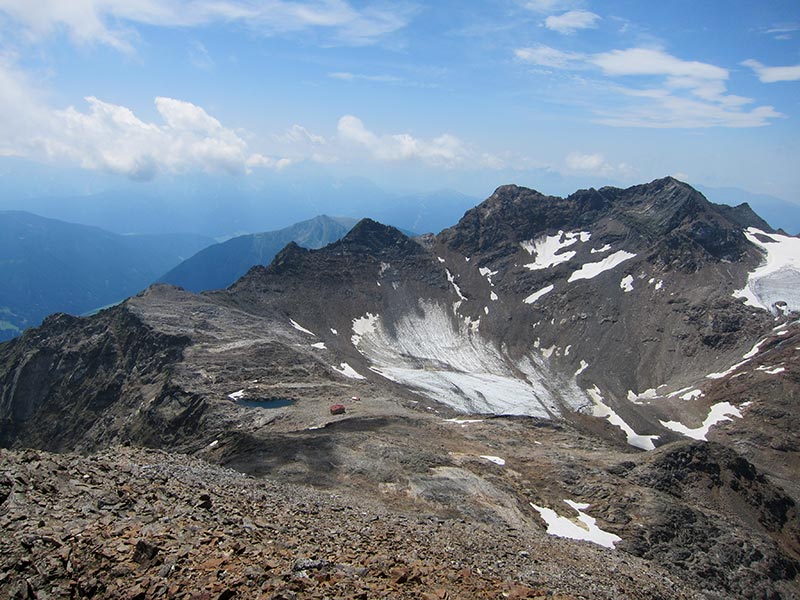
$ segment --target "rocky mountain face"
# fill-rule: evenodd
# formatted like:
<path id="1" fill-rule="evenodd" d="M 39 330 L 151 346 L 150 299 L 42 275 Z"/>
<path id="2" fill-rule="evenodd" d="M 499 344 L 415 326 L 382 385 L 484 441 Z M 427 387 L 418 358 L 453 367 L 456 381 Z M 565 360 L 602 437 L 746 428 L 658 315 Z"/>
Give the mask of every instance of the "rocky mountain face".
<path id="1" fill-rule="evenodd" d="M 719 207 L 685 184 L 669 178 L 627 189 L 584 190 L 560 199 L 504 185 L 449 230 L 415 240 L 371 220 L 360 221 L 342 240 L 313 251 L 289 243 L 268 266 L 256 266 L 229 289 L 197 295 L 162 284 L 88 320 L 54 315 L 40 327 L 0 347 L 0 445 L 18 450 L 3 455 L 8 476 L 0 516 L 13 535 L 6 543 L 0 591 L 27 593 L 79 579 L 57 560 L 46 574 L 31 567 L 49 546 L 31 539 L 57 539 L 58 552 L 81 557 L 81 577 L 91 572 L 92 595 L 118 597 L 122 592 L 112 574 L 127 569 L 142 596 L 211 588 L 223 598 L 261 593 L 284 597 L 345 597 L 360 584 L 364 596 L 520 597 L 667 598 L 797 598 L 800 558 L 798 401 L 799 298 L 791 282 L 800 271 L 796 239 L 774 231 L 746 207 Z M 105 551 L 89 557 L 73 534 L 47 521 L 67 491 L 84 512 L 70 510 L 66 520 Z M 166 530 L 174 524 L 220 542 L 215 547 L 199 545 Z M 231 520 L 192 517 L 214 507 L 238 506 Z M 63 469 L 90 474 L 86 484 L 63 488 Z M 135 480 L 121 504 L 95 500 Z M 349 543 L 346 557 L 327 542 L 330 530 Z M 269 486 L 299 486 L 278 502 Z M 207 463 L 233 468 L 256 479 L 238 479 Z M 127 529 L 95 527 L 122 518 Z M 400 552 L 395 534 L 412 543 Z M 344 404 L 345 414 L 331 414 L 332 404 Z M 146 526 L 138 519 L 149 497 Z M 27 462 L 51 465 L 32 473 Z M 366 555 L 391 556 L 378 565 Z M 367 522 L 374 536 L 358 537 Z"/>

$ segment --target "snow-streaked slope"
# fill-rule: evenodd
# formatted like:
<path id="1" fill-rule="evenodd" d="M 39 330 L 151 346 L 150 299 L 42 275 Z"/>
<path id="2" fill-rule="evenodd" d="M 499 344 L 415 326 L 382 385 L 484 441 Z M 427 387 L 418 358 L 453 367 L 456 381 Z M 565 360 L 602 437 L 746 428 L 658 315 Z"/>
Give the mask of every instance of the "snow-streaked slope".
<path id="1" fill-rule="evenodd" d="M 575 410 L 586 403 L 586 397 L 573 381 L 557 381 L 539 358 L 532 355 L 513 362 L 465 322 L 451 318 L 444 306 L 421 300 L 418 308 L 392 323 L 384 323 L 382 318 L 378 319 L 371 330 L 361 334 L 357 348 L 369 361 L 373 370 L 460 411 L 476 414 L 513 414 L 548 418 L 562 413 L 564 409 Z"/>
<path id="2" fill-rule="evenodd" d="M 745 287 L 732 293 L 734 297 L 745 299 L 747 305 L 772 311 L 776 310 L 774 304 L 785 302 L 787 310 L 800 311 L 800 238 L 777 234 L 768 234 L 754 227 L 749 227 L 744 234 L 749 241 L 759 247 L 765 254 L 765 259 L 759 267 L 750 273 Z"/>

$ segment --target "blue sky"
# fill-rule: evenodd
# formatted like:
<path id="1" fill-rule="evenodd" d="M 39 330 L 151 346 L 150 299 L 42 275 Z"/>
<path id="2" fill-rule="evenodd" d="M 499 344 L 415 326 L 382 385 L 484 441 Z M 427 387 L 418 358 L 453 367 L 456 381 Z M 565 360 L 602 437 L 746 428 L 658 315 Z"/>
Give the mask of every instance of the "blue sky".
<path id="1" fill-rule="evenodd" d="M 94 178 L 147 181 L 212 173 L 243 179 L 317 170 L 337 176 L 365 176 L 388 188 L 423 189 L 450 187 L 483 197 L 499 184 L 514 182 L 559 194 L 582 185 L 630 185 L 670 174 L 699 185 L 739 188 L 800 202 L 800 5 L 796 0 L 776 1 L 509 0 L 454 2 L 361 2 L 341 0 L 0 0 L 0 161 L 20 157 L 47 166 L 71 166 Z"/>

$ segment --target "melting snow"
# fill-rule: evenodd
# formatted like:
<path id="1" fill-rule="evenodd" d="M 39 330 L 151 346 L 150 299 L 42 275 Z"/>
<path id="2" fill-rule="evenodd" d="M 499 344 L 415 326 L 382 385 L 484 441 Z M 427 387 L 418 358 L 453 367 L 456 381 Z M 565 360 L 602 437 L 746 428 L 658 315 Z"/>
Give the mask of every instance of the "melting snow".
<path id="1" fill-rule="evenodd" d="M 346 362 L 341 362 L 339 368 L 332 366 L 333 369 L 346 377 L 354 379 L 358 379 L 362 380 L 366 378 L 357 372 Z"/>
<path id="2" fill-rule="evenodd" d="M 742 359 L 749 359 L 755 356 L 759 351 L 760 347 L 767 339 L 763 339 L 756 343 L 750 351 L 743 355 Z"/>
<path id="3" fill-rule="evenodd" d="M 727 402 L 723 402 L 715 404 L 711 407 L 708 415 L 700 427 L 694 428 L 690 428 L 679 422 L 673 421 L 660 421 L 663 426 L 671 430 L 682 434 L 690 438 L 698 440 L 707 441 L 706 437 L 711 427 L 722 421 L 731 420 L 731 416 L 742 418 L 741 412 L 734 406 Z"/>
<path id="4" fill-rule="evenodd" d="M 725 371 L 721 372 L 711 373 L 706 376 L 707 378 L 714 379 L 720 379 L 732 373 L 740 367 L 747 363 L 751 359 L 747 359 L 735 364 Z"/>
<path id="5" fill-rule="evenodd" d="M 449 419 L 445 419 L 444 422 L 459 424 L 463 427 L 465 427 L 470 424 L 483 422 L 483 419 L 462 419 L 453 418 Z"/>
<path id="6" fill-rule="evenodd" d="M 650 388 L 641 393 L 637 394 L 631 390 L 628 390 L 627 395 L 628 400 L 635 404 L 643 404 L 642 400 L 651 400 L 655 399 L 659 397 L 655 388 Z"/>
<path id="7" fill-rule="evenodd" d="M 458 296 L 462 301 L 466 301 L 468 299 L 463 296 L 459 287 L 455 282 L 455 278 L 447 268 L 446 273 L 448 281 L 451 283 Z"/>
<path id="8" fill-rule="evenodd" d="M 315 336 L 315 334 L 307 329 L 306 329 L 293 320 L 291 319 L 290 318 L 290 322 L 293 328 L 297 330 L 310 335 Z"/>
<path id="9" fill-rule="evenodd" d="M 633 283 L 633 276 L 629 274 L 620 281 L 620 287 L 626 292 L 631 292 L 634 290 Z"/>
<path id="10" fill-rule="evenodd" d="M 766 373 L 771 375 L 778 374 L 785 371 L 785 367 L 780 366 L 778 367 L 771 367 L 761 366 L 756 368 L 758 371 L 762 371 Z"/>
<path id="11" fill-rule="evenodd" d="M 422 301 L 418 309 L 410 312 L 387 327 L 379 320 L 373 330 L 364 334 L 358 348 L 375 368 L 427 396 L 463 412 L 474 414 L 511 414 L 549 418 L 554 414 L 559 414 L 565 405 L 576 411 L 586 399 L 573 381 L 555 381 L 546 370 L 538 356 L 532 355 L 512 363 L 502 351 L 474 331 L 478 322 L 467 318 L 454 325 L 448 311 L 440 305 Z"/>
<path id="12" fill-rule="evenodd" d="M 554 285 L 551 284 L 547 286 L 525 298 L 523 302 L 527 304 L 532 304 L 536 302 L 540 298 L 554 289 Z"/>
<path id="13" fill-rule="evenodd" d="M 628 444 L 641 449 L 648 450 L 656 449 L 653 440 L 657 440 L 660 436 L 656 435 L 639 435 L 611 408 L 603 402 L 603 398 L 598 387 L 596 385 L 592 388 L 586 390 L 592 400 L 594 405 L 592 411 L 593 416 L 597 417 L 606 418 L 613 425 L 621 429 L 626 435 Z"/>
<path id="14" fill-rule="evenodd" d="M 488 455 L 482 455 L 479 457 L 501 466 L 505 466 L 505 460 L 499 457 Z"/>
<path id="15" fill-rule="evenodd" d="M 776 302 L 785 302 L 788 310 L 800 311 L 800 238 L 777 234 L 768 234 L 754 227 L 749 227 L 744 234 L 749 241 L 766 253 L 765 259 L 760 266 L 749 274 L 747 283 L 743 289 L 735 291 L 732 296 L 745 299 L 747 305 L 771 311 Z M 758 236 L 762 236 L 766 241 L 761 241 Z"/>
<path id="16" fill-rule="evenodd" d="M 237 400 L 242 399 L 245 395 L 245 391 L 246 390 L 242 389 L 235 392 L 228 394 L 228 397 L 233 400 Z"/>
<path id="17" fill-rule="evenodd" d="M 585 503 L 577 503 L 570 500 L 563 500 L 578 513 L 577 522 L 567 517 L 560 516 L 552 509 L 529 503 L 538 512 L 547 525 L 547 533 L 559 537 L 583 541 L 588 541 L 609 548 L 613 549 L 615 543 L 621 541 L 620 537 L 599 528 L 596 524 L 596 519 L 583 512 L 591 506 Z"/>
<path id="18" fill-rule="evenodd" d="M 368 312 L 365 316 L 353 320 L 352 328 L 353 334 L 351 337 L 351 341 L 354 346 L 358 346 L 362 337 L 363 336 L 374 331 L 380 315 L 374 315 Z"/>
<path id="19" fill-rule="evenodd" d="M 524 265 L 527 269 L 534 270 L 545 269 L 570 260 L 577 253 L 573 251 L 560 252 L 564 249 L 580 241 L 588 241 L 590 234 L 586 232 L 574 232 L 566 233 L 559 231 L 555 236 L 543 236 L 534 240 L 525 241 L 520 244 L 531 256 L 535 255 L 535 261 Z"/>
<path id="20" fill-rule="evenodd" d="M 580 269 L 572 273 L 568 280 L 568 282 L 584 279 L 591 279 L 603 272 L 614 268 L 620 264 L 636 256 L 635 254 L 620 250 L 614 253 L 597 262 L 584 264 Z"/>

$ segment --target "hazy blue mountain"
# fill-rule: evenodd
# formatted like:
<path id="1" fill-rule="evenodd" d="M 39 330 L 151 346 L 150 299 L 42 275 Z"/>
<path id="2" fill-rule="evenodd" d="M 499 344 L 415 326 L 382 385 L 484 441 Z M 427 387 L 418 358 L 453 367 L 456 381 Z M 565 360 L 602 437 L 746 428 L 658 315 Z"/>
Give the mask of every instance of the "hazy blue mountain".
<path id="1" fill-rule="evenodd" d="M 36 325 L 46 316 L 54 312 L 80 314 L 121 300 L 139 291 L 151 283 L 162 273 L 214 241 L 204 236 L 183 234 L 165 235 L 118 235 L 98 228 L 59 221 L 20 211 L 0 211 L 0 340 L 15 336 L 23 329 Z"/>
<path id="2" fill-rule="evenodd" d="M 207 247 L 178 265 L 159 279 L 160 282 L 170 283 L 195 292 L 228 287 L 248 271 L 252 266 L 269 264 L 275 255 L 289 243 L 293 241 L 306 248 L 320 248 L 343 237 L 355 223 L 356 219 L 346 218 L 334 218 L 322 215 L 280 230 L 239 236 L 224 242 Z"/>

